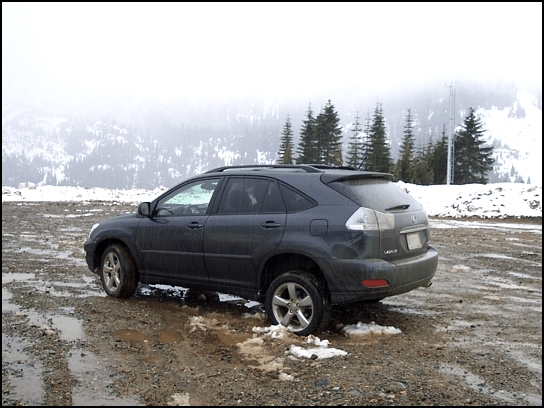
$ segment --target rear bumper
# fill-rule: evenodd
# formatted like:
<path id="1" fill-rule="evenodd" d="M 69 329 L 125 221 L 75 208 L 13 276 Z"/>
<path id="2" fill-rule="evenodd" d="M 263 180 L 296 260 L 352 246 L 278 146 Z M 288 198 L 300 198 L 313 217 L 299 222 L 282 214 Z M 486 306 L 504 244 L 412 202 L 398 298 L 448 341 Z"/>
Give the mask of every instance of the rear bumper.
<path id="1" fill-rule="evenodd" d="M 327 259 L 330 268 L 327 280 L 331 296 L 331 304 L 335 305 L 359 301 L 374 300 L 405 293 L 420 287 L 429 285 L 436 272 L 438 263 L 438 252 L 431 246 L 425 254 L 397 262 L 388 262 L 378 259 L 369 260 L 351 259 Z M 363 286 L 362 281 L 370 279 L 382 279 L 388 282 L 388 286 L 370 288 Z"/>

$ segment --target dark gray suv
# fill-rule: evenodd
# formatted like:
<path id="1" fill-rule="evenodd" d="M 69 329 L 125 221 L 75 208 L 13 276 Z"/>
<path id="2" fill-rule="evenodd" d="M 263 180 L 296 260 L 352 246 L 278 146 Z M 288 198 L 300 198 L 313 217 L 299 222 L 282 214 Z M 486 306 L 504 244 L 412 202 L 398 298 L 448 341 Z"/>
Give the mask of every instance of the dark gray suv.
<path id="1" fill-rule="evenodd" d="M 427 216 L 421 205 L 393 182 L 390 174 L 314 165 L 256 165 L 221 167 L 184 181 L 150 202 L 140 203 L 137 213 L 118 216 L 94 225 L 84 246 L 88 268 L 100 276 L 104 290 L 112 297 L 127 298 L 133 295 L 139 283 L 175 285 L 197 290 L 227 293 L 264 303 L 271 324 L 281 324 L 300 336 L 318 332 L 331 306 L 361 301 L 376 301 L 429 285 L 437 269 L 438 253 L 429 243 L 429 225 Z"/>

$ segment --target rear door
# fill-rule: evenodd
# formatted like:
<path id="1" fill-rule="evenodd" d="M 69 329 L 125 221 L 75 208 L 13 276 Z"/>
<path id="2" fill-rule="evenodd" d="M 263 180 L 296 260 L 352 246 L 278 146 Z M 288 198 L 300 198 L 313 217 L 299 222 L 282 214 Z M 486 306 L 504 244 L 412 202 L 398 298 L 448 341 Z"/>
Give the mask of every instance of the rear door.
<path id="1" fill-rule="evenodd" d="M 271 179 L 256 177 L 230 177 L 223 192 L 216 210 L 208 218 L 204 233 L 204 258 L 205 264 L 211 284 L 220 289 L 231 286 L 243 288 L 257 288 L 257 273 L 261 262 L 265 256 L 279 246 L 284 232 L 286 221 L 286 214 L 276 181 Z"/>

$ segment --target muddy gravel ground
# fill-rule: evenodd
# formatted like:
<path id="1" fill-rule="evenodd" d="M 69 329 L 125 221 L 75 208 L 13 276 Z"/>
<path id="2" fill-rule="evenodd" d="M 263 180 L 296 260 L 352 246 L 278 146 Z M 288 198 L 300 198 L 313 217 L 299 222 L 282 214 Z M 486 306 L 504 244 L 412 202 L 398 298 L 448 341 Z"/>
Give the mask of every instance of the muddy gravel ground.
<path id="1" fill-rule="evenodd" d="M 112 216 L 135 211 L 136 205 L 97 202 L 63 203 L 6 202 L 2 204 L 2 405 L 74 406 L 79 405 L 437 405 L 505 405 L 530 406 L 542 404 L 542 219 L 483 220 L 479 219 L 431 219 L 431 242 L 440 251 L 438 270 L 432 286 L 374 303 L 335 309 L 328 329 L 311 337 L 265 335 L 271 326 L 260 305 L 220 294 L 199 295 L 178 287 L 140 285 L 135 296 L 125 301 L 105 296 L 97 276 L 88 270 L 84 260 L 83 243 L 93 222 Z M 398 329 L 396 334 L 347 335 L 343 327 L 369 323 Z M 308 358 L 293 353 L 293 347 L 310 349 L 313 342 L 343 353 L 326 359 L 310 353 Z"/>

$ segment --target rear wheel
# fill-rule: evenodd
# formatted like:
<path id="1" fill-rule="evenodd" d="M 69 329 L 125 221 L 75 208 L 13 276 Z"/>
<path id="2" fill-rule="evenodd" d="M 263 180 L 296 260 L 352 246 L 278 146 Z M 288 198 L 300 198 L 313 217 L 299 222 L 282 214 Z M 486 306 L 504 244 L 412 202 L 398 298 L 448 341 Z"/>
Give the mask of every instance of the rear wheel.
<path id="1" fill-rule="evenodd" d="M 314 333 L 318 330 L 322 323 L 326 314 L 326 305 L 327 301 L 324 297 L 323 285 L 319 282 L 315 276 L 299 271 L 293 271 L 280 276 L 273 281 L 268 289 L 265 304 L 267 314 L 272 324 L 275 325 L 281 324 L 297 335 L 304 336 Z"/>
<path id="2" fill-rule="evenodd" d="M 118 244 L 113 244 L 106 249 L 102 257 L 100 276 L 103 288 L 109 296 L 120 298 L 128 298 L 133 295 L 136 290 L 138 282 L 136 276 L 136 269 L 135 264 L 130 254 L 126 248 Z"/>

